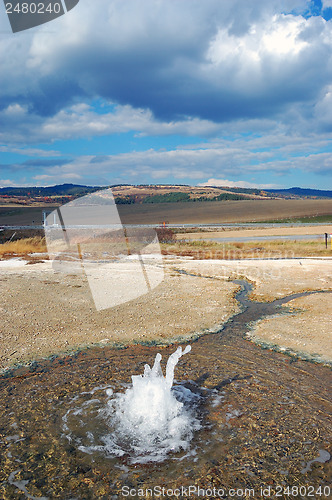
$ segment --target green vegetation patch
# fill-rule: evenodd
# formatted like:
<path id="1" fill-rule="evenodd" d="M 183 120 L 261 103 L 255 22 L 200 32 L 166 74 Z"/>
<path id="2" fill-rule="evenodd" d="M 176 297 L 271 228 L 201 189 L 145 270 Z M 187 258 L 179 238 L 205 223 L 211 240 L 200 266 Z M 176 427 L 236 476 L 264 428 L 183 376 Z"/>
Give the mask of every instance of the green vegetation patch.
<path id="1" fill-rule="evenodd" d="M 189 194 L 187 193 L 176 192 L 172 192 L 170 193 L 162 194 L 158 195 L 148 196 L 143 200 L 143 203 L 168 203 L 181 202 L 192 201 Z"/>
<path id="2" fill-rule="evenodd" d="M 239 194 L 225 193 L 221 193 L 221 194 L 212 199 L 212 201 L 216 201 L 233 200 L 241 200 L 248 199 L 248 197 Z"/>
<path id="3" fill-rule="evenodd" d="M 159 203 L 194 202 L 216 201 L 235 200 L 241 200 L 248 199 L 248 197 L 244 195 L 237 194 L 231 193 L 222 193 L 212 198 L 204 196 L 196 197 L 192 198 L 188 193 L 175 192 L 171 192 L 171 193 L 149 196 L 143 199 L 143 203 Z"/>

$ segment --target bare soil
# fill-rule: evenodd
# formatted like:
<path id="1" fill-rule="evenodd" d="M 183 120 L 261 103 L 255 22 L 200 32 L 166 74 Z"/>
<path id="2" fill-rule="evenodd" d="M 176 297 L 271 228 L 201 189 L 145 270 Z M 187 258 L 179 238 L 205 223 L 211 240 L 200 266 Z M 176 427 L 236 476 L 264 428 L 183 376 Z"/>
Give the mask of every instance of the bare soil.
<path id="1" fill-rule="evenodd" d="M 262 301 L 271 301 L 297 293 L 308 291 L 332 291 L 332 259 L 274 260 L 246 261 L 194 260 L 186 262 L 183 258 L 180 268 L 190 273 L 196 273 L 202 276 L 223 279 L 245 278 L 254 284 L 254 292 L 250 295 L 253 300 Z M 331 338 L 332 324 L 332 295 L 328 293 L 319 293 L 293 300 L 287 306 L 293 308 L 294 314 L 285 316 L 279 315 L 256 322 L 249 337 L 256 341 L 260 340 L 286 348 L 299 353 L 306 353 L 318 356 L 319 360 L 332 362 Z"/>
<path id="2" fill-rule="evenodd" d="M 253 332 L 250 333 L 250 338 L 257 342 L 263 341 L 278 345 L 282 350 L 285 349 L 297 352 L 303 352 L 308 353 L 314 357 L 318 355 L 323 361 L 332 361 L 332 344 L 331 340 L 332 324 L 332 296 L 329 294 L 317 294 L 296 299 L 290 302 L 287 306 L 292 308 L 294 313 L 290 315 L 280 316 L 273 318 L 266 318 L 256 323 Z"/>
<path id="3" fill-rule="evenodd" d="M 166 277 L 163 283 L 149 293 L 119 306 L 101 311 L 96 311 L 86 278 L 82 275 L 66 275 L 62 273 L 55 274 L 49 262 L 39 263 L 32 265 L 21 265 L 18 260 L 0 262 L 0 277 L 2 296 L 0 307 L 1 321 L 0 337 L 1 341 L 0 370 L 10 365 L 98 343 L 123 345 L 143 342 L 161 344 L 192 337 L 207 331 L 220 328 L 224 322 L 239 309 L 234 298 L 235 285 L 224 281 L 199 279 L 177 273 L 170 262 L 166 268 Z"/>
<path id="4" fill-rule="evenodd" d="M 261 200 L 218 201 L 210 202 L 188 202 L 153 204 L 118 205 L 118 210 L 123 224 L 151 224 L 158 225 L 164 222 L 172 224 L 215 224 L 249 222 L 254 222 L 304 216 L 332 215 L 332 199 L 289 199 L 271 199 Z M 42 210 L 46 208 L 51 210 L 56 207 L 49 204 L 45 207 L 18 207 L 12 206 L 0 207 L 0 225 L 23 225 L 42 224 Z"/>
<path id="5" fill-rule="evenodd" d="M 212 202 L 196 202 L 153 204 L 133 205 L 122 205 L 118 206 L 119 213 L 123 223 L 128 224 L 159 224 L 165 221 L 171 224 L 217 224 L 243 222 L 262 221 L 304 216 L 325 215 L 332 214 L 332 200 L 286 200 L 269 199 L 265 200 L 248 200 Z"/>

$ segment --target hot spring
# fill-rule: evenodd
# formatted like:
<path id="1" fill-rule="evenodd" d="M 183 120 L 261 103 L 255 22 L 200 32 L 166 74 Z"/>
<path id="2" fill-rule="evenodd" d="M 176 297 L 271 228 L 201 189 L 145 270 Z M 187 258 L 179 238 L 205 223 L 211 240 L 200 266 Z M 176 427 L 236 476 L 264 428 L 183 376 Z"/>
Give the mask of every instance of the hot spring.
<path id="1" fill-rule="evenodd" d="M 201 427 L 199 421 L 195 416 L 195 409 L 199 396 L 181 385 L 173 386 L 175 368 L 180 358 L 191 351 L 191 346 L 187 346 L 184 350 L 179 346 L 175 352 L 169 356 L 166 367 L 166 376 L 164 377 L 160 363 L 162 356 L 157 353 L 152 369 L 147 363 L 144 368 L 144 374 L 132 376 L 132 385 L 124 392 L 114 394 L 113 389 L 109 387 L 104 388 L 107 399 L 106 405 L 100 405 L 100 400 L 93 397 L 78 407 L 74 406 L 63 416 L 63 430 L 68 440 L 76 445 L 79 450 L 89 454 L 99 452 L 110 458 L 119 457 L 127 457 L 130 463 L 138 463 L 159 462 L 165 460 L 170 452 L 174 453 L 181 450 L 188 450 L 195 431 Z M 80 429 L 79 433 L 75 432 L 71 429 Z"/>
<path id="2" fill-rule="evenodd" d="M 192 486 L 223 489 L 226 495 L 229 488 L 254 488 L 258 499 L 261 487 L 284 485 L 303 489 L 316 498 L 329 498 L 331 490 L 327 479 L 331 477 L 331 368 L 254 344 L 244 337 L 250 325 L 262 317 L 288 313 L 281 305 L 292 299 L 294 295 L 267 304 L 248 300 L 251 285 L 240 281 L 241 289 L 237 295 L 242 310 L 214 335 L 206 335 L 192 342 L 194 354 L 186 355 L 191 348 L 157 347 L 164 360 L 153 345 L 138 345 L 117 349 L 110 346 L 98 347 L 19 368 L 0 378 L 0 404 L 3 409 L 0 421 L 0 498 L 95 499 L 107 500 L 123 498 L 122 487 L 143 488 L 162 486 L 173 489 Z M 144 364 L 156 358 L 152 367 Z"/>

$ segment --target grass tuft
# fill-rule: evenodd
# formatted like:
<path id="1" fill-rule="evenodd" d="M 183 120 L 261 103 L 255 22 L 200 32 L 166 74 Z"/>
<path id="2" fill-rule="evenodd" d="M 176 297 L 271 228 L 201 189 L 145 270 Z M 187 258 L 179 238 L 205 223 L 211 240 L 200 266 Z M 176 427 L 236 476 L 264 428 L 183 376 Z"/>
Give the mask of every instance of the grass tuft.
<path id="1" fill-rule="evenodd" d="M 255 258 L 260 259 L 300 258 L 307 257 L 332 257 L 332 252 L 330 244 L 326 250 L 324 241 L 314 240 L 281 240 L 238 242 L 216 242 L 204 240 L 179 240 L 175 243 L 161 243 L 162 255 L 169 255 L 188 256 L 197 259 L 224 259 L 228 260 L 249 259 Z"/>
<path id="2" fill-rule="evenodd" d="M 26 238 L 14 241 L 9 241 L 4 243 L 0 245 L 0 258 L 9 258 L 17 256 L 21 257 L 25 257 L 33 253 L 43 253 L 47 252 L 46 242 L 44 237 L 35 236 L 37 237 Z"/>

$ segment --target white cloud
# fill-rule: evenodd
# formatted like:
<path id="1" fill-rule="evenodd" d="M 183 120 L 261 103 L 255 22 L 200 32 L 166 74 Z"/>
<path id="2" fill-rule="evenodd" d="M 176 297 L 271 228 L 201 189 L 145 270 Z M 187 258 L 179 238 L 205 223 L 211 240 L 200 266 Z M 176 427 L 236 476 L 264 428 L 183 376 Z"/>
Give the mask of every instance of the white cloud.
<path id="1" fill-rule="evenodd" d="M 3 187 L 21 187 L 22 185 L 21 183 L 17 183 L 11 179 L 0 179 L 0 188 Z"/>
<path id="2" fill-rule="evenodd" d="M 253 106 L 257 97 L 262 97 L 257 102 L 257 108 L 251 110 L 253 115 L 260 113 L 259 109 L 263 102 L 267 109 L 273 110 L 275 104 L 283 106 L 287 103 L 311 99 L 332 77 L 332 61 L 330 48 L 332 40 L 332 24 L 319 17 L 305 19 L 301 16 L 279 14 L 260 22 L 254 23 L 245 34 L 237 35 L 233 33 L 226 27 L 221 28 L 215 38 L 211 41 L 207 56 L 208 60 L 212 63 L 212 69 L 207 67 L 207 78 L 214 81 L 216 86 L 218 80 L 220 89 L 230 94 L 230 99 L 235 90 L 240 98 L 248 97 L 249 101 L 244 99 L 243 106 L 250 108 L 250 99 Z M 312 70 L 321 75 L 322 80 L 315 86 Z"/>
<path id="3" fill-rule="evenodd" d="M 157 121 L 149 110 L 139 109 L 135 109 L 129 105 L 121 106 L 116 106 L 113 112 L 101 114 L 95 112 L 91 106 L 85 105 L 76 105 L 61 111 L 51 118 L 45 120 L 40 132 L 47 138 L 51 139 L 84 137 L 88 136 L 105 135 L 117 133 L 125 133 L 129 131 L 134 131 L 142 135 L 168 135 L 172 134 L 193 135 L 207 135 L 217 132 L 220 126 L 208 120 L 200 120 L 196 118 L 169 122 Z"/>
<path id="4" fill-rule="evenodd" d="M 48 157 L 60 156 L 62 154 L 58 151 L 54 150 L 47 150 L 36 148 L 19 147 L 5 146 L 0 146 L 0 152 L 9 153 L 14 153 L 26 156 Z"/>
<path id="5" fill-rule="evenodd" d="M 38 166 L 38 182 L 46 182 L 46 175 L 57 181 L 72 175 L 85 177 L 95 175 L 107 182 L 115 178 L 125 182 L 129 179 L 139 182 L 150 179 L 191 179 L 198 181 L 242 178 L 248 172 L 249 184 L 257 173 L 315 172 L 322 174 L 330 172 L 332 116 L 332 22 L 317 16 L 307 18 L 300 16 L 309 6 L 308 0 L 232 0 L 107 0 L 81 0 L 77 7 L 45 28 L 41 27 L 17 36 L 2 36 L 0 42 L 1 81 L 0 86 L 2 126 L 0 140 L 10 145 L 11 152 L 36 157 L 60 156 L 61 152 L 43 150 L 42 146 L 30 147 L 22 146 L 133 132 L 137 144 L 143 135 L 145 145 L 149 136 L 198 136 L 202 144 L 178 145 L 174 137 L 168 151 L 147 150 L 133 153 L 129 141 L 122 149 L 128 153 L 107 156 L 91 167 L 92 157 L 79 155 L 67 164 Z M 100 103 L 107 105 L 101 111 Z"/>
<path id="6" fill-rule="evenodd" d="M 307 154 L 301 150 L 301 142 L 289 140 L 285 147 L 291 148 L 291 152 L 285 160 L 282 148 L 277 148 L 273 151 L 265 151 L 255 150 L 260 143 L 253 139 L 252 145 L 250 140 L 241 138 L 234 142 L 222 140 L 220 144 L 214 143 L 213 147 L 203 147 L 199 145 L 194 149 L 177 148 L 168 151 L 151 149 L 138 152 L 129 152 L 120 154 L 97 156 L 88 155 L 76 157 L 73 161 L 63 164 L 47 166 L 35 179 L 41 181 L 47 181 L 57 183 L 70 179 L 81 178 L 86 182 L 107 184 L 124 182 L 137 183 L 166 181 L 171 177 L 176 183 L 186 178 L 186 182 L 204 182 L 207 178 L 210 185 L 224 185 L 246 187 L 272 187 L 276 185 L 255 180 L 267 176 L 281 176 L 286 175 L 290 172 L 309 172 L 321 175 L 328 175 L 332 173 L 332 152 L 323 153 L 319 152 Z M 238 181 L 237 178 L 250 177 L 248 181 Z"/>
<path id="7" fill-rule="evenodd" d="M 292 16 L 279 15 L 273 17 L 270 23 L 270 25 L 265 27 L 264 32 L 261 37 L 261 46 L 260 50 L 279 56 L 288 55 L 288 56 L 295 55 L 308 46 L 308 41 L 302 40 L 300 36 L 303 31 L 306 27 L 307 22 L 300 16 L 296 17 Z"/>
<path id="8" fill-rule="evenodd" d="M 215 179 L 211 178 L 207 182 L 198 184 L 198 186 L 204 186 L 227 187 L 235 187 L 246 188 L 269 189 L 281 187 L 279 185 L 275 184 L 260 184 L 243 181 L 232 181 L 224 179 Z"/>
<path id="9" fill-rule="evenodd" d="M 75 181 L 83 179 L 82 178 L 82 176 L 78 174 L 74 173 L 62 173 L 61 176 L 61 182 L 71 180 Z M 47 182 L 51 182 L 55 181 L 56 177 L 53 175 L 49 175 L 43 174 L 45 175 L 37 175 L 32 178 L 37 181 Z"/>
<path id="10" fill-rule="evenodd" d="M 224 64 L 231 60 L 237 59 L 247 66 L 254 65 L 258 72 L 258 64 L 264 64 L 264 58 L 291 57 L 295 56 L 302 50 L 308 46 L 309 42 L 305 40 L 301 39 L 300 35 L 312 21 L 306 20 L 301 16 L 287 15 L 275 15 L 271 18 L 260 24 L 253 24 L 250 29 L 245 35 L 237 36 L 229 32 L 228 28 L 221 28 L 215 38 L 211 43 L 208 53 L 208 58 L 216 65 Z"/>
<path id="11" fill-rule="evenodd" d="M 189 136 L 207 136 L 215 134 L 221 129 L 221 125 L 208 120 L 203 120 L 196 118 L 191 118 L 175 121 L 162 121 L 156 120 L 150 110 L 144 109 L 136 109 L 128 105 L 115 105 L 113 110 L 102 114 L 98 113 L 92 106 L 85 103 L 80 103 L 61 110 L 52 117 L 42 117 L 35 115 L 12 114 L 10 124 L 8 120 L 8 107 L 0 113 L 0 119 L 7 120 L 7 125 L 0 133 L 1 142 L 20 143 L 25 140 L 32 143 L 41 142 L 52 142 L 63 139 L 67 140 L 88 137 L 92 137 L 122 133 L 133 132 L 140 136 L 151 136 L 160 135 L 165 136 L 175 134 Z M 21 154 L 25 154 L 23 149 Z"/>
<path id="12" fill-rule="evenodd" d="M 332 84 L 325 89 L 325 90 L 321 99 L 317 103 L 315 107 L 315 113 L 318 123 L 325 129 L 332 132 Z"/>
<path id="13" fill-rule="evenodd" d="M 21 118 L 22 116 L 27 114 L 27 108 L 26 106 L 22 106 L 19 104 L 16 103 L 9 105 L 3 112 L 4 115 L 9 118 L 13 117 L 17 117 Z"/>

